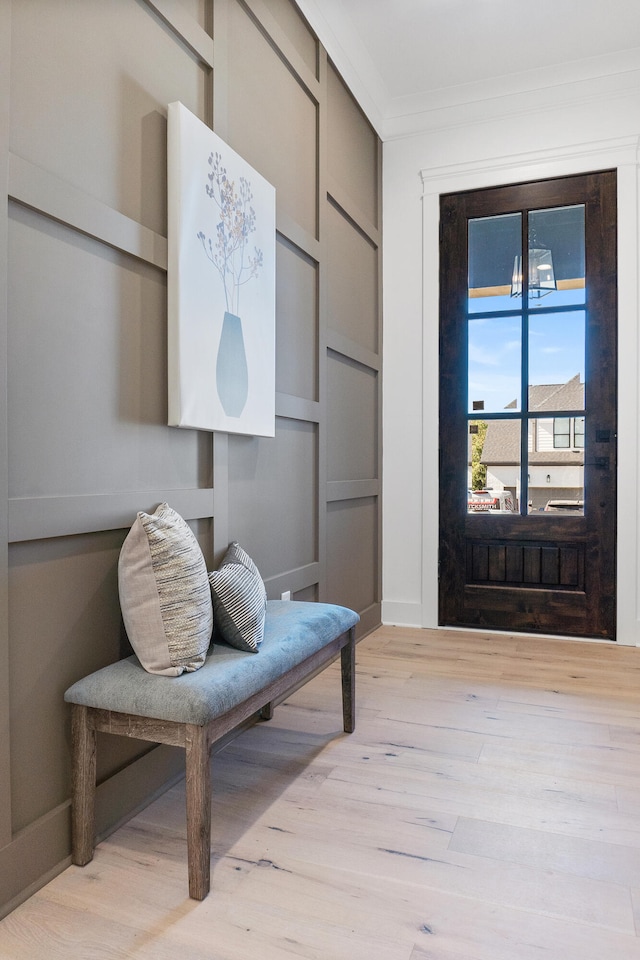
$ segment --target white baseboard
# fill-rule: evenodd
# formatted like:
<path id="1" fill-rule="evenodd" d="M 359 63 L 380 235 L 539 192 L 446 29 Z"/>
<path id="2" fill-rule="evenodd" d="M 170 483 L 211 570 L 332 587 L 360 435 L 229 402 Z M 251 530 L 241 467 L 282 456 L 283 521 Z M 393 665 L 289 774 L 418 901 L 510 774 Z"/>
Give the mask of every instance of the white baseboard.
<path id="1" fill-rule="evenodd" d="M 389 601 L 382 601 L 382 623 L 386 625 L 392 625 L 422 628 L 422 605 L 418 603 L 409 603 Z"/>

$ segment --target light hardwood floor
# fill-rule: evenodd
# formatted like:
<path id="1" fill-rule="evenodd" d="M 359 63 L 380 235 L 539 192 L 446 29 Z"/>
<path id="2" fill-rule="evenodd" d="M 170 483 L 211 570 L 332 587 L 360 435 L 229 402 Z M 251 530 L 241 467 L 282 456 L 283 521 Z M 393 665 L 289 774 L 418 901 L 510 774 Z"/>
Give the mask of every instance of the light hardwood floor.
<path id="1" fill-rule="evenodd" d="M 335 665 L 277 708 L 274 719 L 248 730 L 213 758 L 212 893 L 201 904 L 187 898 L 183 784 L 173 788 L 98 847 L 94 861 L 85 868 L 70 867 L 0 923 L 0 959 L 13 960 L 298 960 L 640 960 L 640 651 L 613 645 L 384 627 L 358 645 L 357 728 L 352 736 L 341 733 L 339 673 Z"/>

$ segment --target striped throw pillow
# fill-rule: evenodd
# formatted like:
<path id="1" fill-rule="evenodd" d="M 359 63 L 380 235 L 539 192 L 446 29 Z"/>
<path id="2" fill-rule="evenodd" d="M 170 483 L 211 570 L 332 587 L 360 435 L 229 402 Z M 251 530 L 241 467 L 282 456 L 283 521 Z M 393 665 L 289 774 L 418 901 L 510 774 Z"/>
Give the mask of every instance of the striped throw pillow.
<path id="1" fill-rule="evenodd" d="M 263 581 L 254 562 L 238 543 L 234 541 L 229 547 L 218 569 L 208 575 L 213 599 L 215 631 L 214 639 L 220 638 L 238 649 L 251 652 L 257 652 L 263 639 L 266 608 L 266 593 Z"/>
<path id="2" fill-rule="evenodd" d="M 185 520 L 166 503 L 161 503 L 153 514 L 139 513 L 122 546 L 118 566 L 118 584 L 124 624 L 131 644 L 143 667 L 150 673 L 172 676 L 194 671 L 203 665 L 211 639 L 213 624 L 213 610 L 205 560 L 195 536 Z"/>

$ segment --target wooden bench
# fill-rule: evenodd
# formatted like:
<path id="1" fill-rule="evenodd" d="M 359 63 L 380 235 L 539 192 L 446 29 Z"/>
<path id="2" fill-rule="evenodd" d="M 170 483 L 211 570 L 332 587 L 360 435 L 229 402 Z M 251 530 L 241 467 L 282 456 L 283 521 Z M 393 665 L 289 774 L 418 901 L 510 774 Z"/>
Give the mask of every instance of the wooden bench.
<path id="1" fill-rule="evenodd" d="M 360 617 L 352 610 L 332 604 L 292 601 L 268 601 L 264 639 L 258 654 L 239 651 L 224 644 L 212 643 L 204 665 L 197 671 L 176 677 L 157 676 L 144 670 L 135 656 L 116 662 L 76 682 L 65 692 L 65 701 L 72 703 L 72 863 L 83 866 L 92 860 L 95 844 L 96 737 L 97 731 L 182 747 L 186 750 L 186 807 L 189 896 L 199 901 L 205 898 L 210 888 L 211 791 L 209 756 L 212 744 L 258 712 L 264 720 L 273 717 L 273 704 L 341 655 L 343 727 L 348 734 L 355 729 L 355 626 Z"/>

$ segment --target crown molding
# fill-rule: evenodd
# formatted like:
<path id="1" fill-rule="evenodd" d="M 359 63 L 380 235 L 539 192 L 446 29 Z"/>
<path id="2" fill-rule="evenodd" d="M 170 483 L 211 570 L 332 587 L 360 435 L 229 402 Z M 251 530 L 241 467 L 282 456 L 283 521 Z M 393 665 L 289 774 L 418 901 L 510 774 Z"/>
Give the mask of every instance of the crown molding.
<path id="1" fill-rule="evenodd" d="M 385 106 L 385 121 L 386 139 L 399 135 L 403 136 L 470 122 L 483 122 L 515 114 L 547 110 L 556 106 L 558 102 L 587 101 L 638 88 L 640 73 L 640 47 L 612 54 L 559 64 L 552 68 L 537 69 L 498 77 L 473 83 L 430 91 L 389 101 Z"/>
<path id="2" fill-rule="evenodd" d="M 380 74 L 345 11 L 345 0 L 296 0 L 297 5 L 322 44 L 331 60 L 377 133 L 382 140 L 385 124 L 384 106 L 390 101 L 390 96 Z"/>
<path id="3" fill-rule="evenodd" d="M 348 15 L 345 0 L 297 0 L 299 7 L 375 130 L 383 141 L 403 138 L 441 130 L 548 111 L 562 104 L 586 103 L 637 91 L 640 86 L 640 47 L 580 60 L 571 60 L 552 67 L 539 68 L 471 83 L 445 87 L 399 98 L 393 98 Z"/>
<path id="4" fill-rule="evenodd" d="M 608 102 L 629 96 L 637 96 L 640 85 L 640 50 L 636 64 L 624 71 L 590 77 L 579 80 L 564 80 L 548 84 L 542 87 L 518 90 L 510 89 L 508 81 L 512 78 L 503 78 L 503 88 L 501 92 L 494 86 L 490 94 L 483 96 L 489 88 L 484 84 L 475 85 L 476 97 L 463 102 L 435 106 L 418 113 L 400 114 L 387 117 L 384 124 L 384 140 L 392 140 L 427 133 L 503 120 L 540 116 L 541 121 L 555 110 L 569 106 L 575 108 L 604 101 Z"/>

